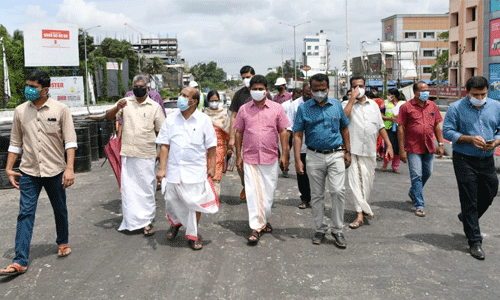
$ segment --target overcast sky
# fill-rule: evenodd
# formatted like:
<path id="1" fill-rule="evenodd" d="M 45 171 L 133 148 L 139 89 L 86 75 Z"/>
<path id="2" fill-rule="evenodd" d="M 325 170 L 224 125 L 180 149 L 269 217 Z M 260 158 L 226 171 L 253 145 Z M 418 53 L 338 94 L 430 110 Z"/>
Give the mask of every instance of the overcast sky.
<path id="1" fill-rule="evenodd" d="M 313 35 L 323 29 L 330 41 L 331 65 L 341 68 L 346 56 L 346 41 L 345 0 L 284 1 L 270 0 L 234 0 L 230 1 L 218 0 L 150 0 L 146 1 L 114 0 L 103 1 L 69 0 L 42 0 L 16 1 L 0 1 L 0 22 L 11 34 L 16 29 L 22 29 L 24 23 L 73 23 L 84 29 L 101 24 L 101 27 L 90 30 L 88 34 L 102 38 L 113 37 L 128 39 L 133 38 L 138 39 L 139 34 L 123 24 L 128 23 L 142 31 L 144 36 L 177 36 L 182 56 L 192 65 L 213 60 L 229 74 L 238 74 L 241 66 L 248 64 L 254 66 L 257 73 L 265 74 L 268 67 L 280 66 L 282 48 L 285 59 L 293 58 L 293 28 L 278 23 L 296 24 L 311 21 L 311 23 L 297 27 L 297 60 L 302 56 L 304 35 Z M 449 0 L 349 0 L 351 57 L 359 55 L 360 42 L 381 39 L 381 19 L 396 14 L 439 14 L 449 12 Z"/>

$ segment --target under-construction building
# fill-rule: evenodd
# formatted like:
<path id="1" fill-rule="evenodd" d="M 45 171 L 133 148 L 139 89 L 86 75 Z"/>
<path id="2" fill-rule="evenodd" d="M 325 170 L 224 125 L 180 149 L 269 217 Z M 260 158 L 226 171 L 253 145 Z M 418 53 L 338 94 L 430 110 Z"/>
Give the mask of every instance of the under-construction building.
<path id="1" fill-rule="evenodd" d="M 180 63 L 179 53 L 178 46 L 178 42 L 176 38 L 141 38 L 141 42 L 138 44 L 133 44 L 133 48 L 140 56 L 144 56 L 149 59 L 156 57 L 162 58 L 164 64 L 167 65 L 177 64 Z"/>

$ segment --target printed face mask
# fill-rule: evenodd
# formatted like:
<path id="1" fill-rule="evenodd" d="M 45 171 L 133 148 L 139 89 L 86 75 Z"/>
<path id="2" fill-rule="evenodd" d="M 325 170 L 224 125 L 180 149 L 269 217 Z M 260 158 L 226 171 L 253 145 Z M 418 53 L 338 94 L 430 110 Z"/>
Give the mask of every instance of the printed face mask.
<path id="1" fill-rule="evenodd" d="M 35 101 L 40 98 L 39 91 L 37 88 L 29 87 L 31 86 L 26 86 L 25 89 L 25 98 L 29 101 Z"/>
<path id="2" fill-rule="evenodd" d="M 184 111 L 188 109 L 189 107 L 189 103 L 188 105 L 189 99 L 185 98 L 186 97 L 179 96 L 177 100 L 177 104 L 180 111 Z"/>
<path id="3" fill-rule="evenodd" d="M 261 91 L 251 90 L 250 93 L 251 93 L 251 97 L 256 101 L 260 101 L 264 99 L 266 94 L 266 91 Z"/>
<path id="4" fill-rule="evenodd" d="M 422 91 L 421 93 L 420 91 L 420 95 L 419 99 L 424 102 L 428 100 L 430 93 L 429 91 Z"/>

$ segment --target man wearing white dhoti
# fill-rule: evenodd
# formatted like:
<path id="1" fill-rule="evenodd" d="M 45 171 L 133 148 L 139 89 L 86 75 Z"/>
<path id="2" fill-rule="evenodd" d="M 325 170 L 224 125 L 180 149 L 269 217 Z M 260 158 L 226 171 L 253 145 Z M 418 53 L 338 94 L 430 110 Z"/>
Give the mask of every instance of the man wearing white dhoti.
<path id="1" fill-rule="evenodd" d="M 348 226 L 353 229 L 359 228 L 364 222 L 364 215 L 371 219 L 374 215 L 368 201 L 373 186 L 376 163 L 376 148 L 378 135 L 380 134 L 384 140 L 386 145 L 386 154 L 389 161 L 393 158 L 393 149 L 383 122 L 378 104 L 365 96 L 365 79 L 359 76 L 355 76 L 350 79 L 352 95 L 349 101 L 344 101 L 343 104 L 345 114 L 349 120 L 349 128 L 351 148 L 351 167 L 347 170 L 349 186 L 352 189 L 357 218 Z"/>
<path id="2" fill-rule="evenodd" d="M 115 107 L 107 111 L 106 116 L 110 120 L 121 116 L 123 121 L 122 144 L 120 155 L 122 159 L 121 188 L 123 220 L 118 230 L 127 230 L 132 231 L 142 228 L 145 236 L 153 235 L 152 222 L 155 216 L 156 204 L 155 199 L 156 183 L 155 172 L 156 146 L 155 139 L 165 119 L 162 109 L 157 103 L 150 99 L 147 93 L 147 78 L 139 74 L 133 78 L 133 96 L 119 100 Z"/>
<path id="3" fill-rule="evenodd" d="M 236 118 L 234 126 L 236 130 L 236 144 L 237 166 L 240 173 L 244 170 L 244 177 L 246 196 L 249 215 L 249 222 L 252 232 L 248 239 L 249 243 L 257 243 L 262 233 L 271 232 L 272 228 L 268 220 L 271 215 L 271 208 L 278 178 L 278 134 L 281 141 L 282 151 L 280 163 L 283 170 L 287 170 L 288 166 L 289 146 L 289 136 L 287 130 L 290 123 L 281 105 L 266 99 L 267 87 L 267 79 L 261 75 L 255 75 L 250 82 L 250 91 L 252 100 L 241 107 Z"/>
<path id="4" fill-rule="evenodd" d="M 171 240 L 175 238 L 182 224 L 186 227 L 186 237 L 188 238 L 190 247 L 194 250 L 201 250 L 203 245 L 198 236 L 198 225 L 201 213 L 214 213 L 218 211 L 219 203 L 211 179 L 215 174 L 217 137 L 210 118 L 205 114 L 196 109 L 200 98 L 199 90 L 191 87 L 187 87 L 181 91 L 177 101 L 179 110 L 173 113 L 162 126 L 156 142 L 160 145 L 160 164 L 156 179 L 162 183 L 162 191 L 165 196 L 167 218 L 172 224 L 167 233 L 167 239 Z M 207 149 L 209 162 L 207 168 Z"/>

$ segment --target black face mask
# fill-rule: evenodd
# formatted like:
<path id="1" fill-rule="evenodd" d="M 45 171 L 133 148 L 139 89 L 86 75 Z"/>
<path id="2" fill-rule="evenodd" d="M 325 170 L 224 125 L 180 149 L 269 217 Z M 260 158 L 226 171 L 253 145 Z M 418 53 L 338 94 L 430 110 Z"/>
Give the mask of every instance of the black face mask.
<path id="1" fill-rule="evenodd" d="M 137 88 L 133 88 L 133 94 L 136 96 L 134 97 L 140 98 L 144 97 L 147 93 L 147 88 L 141 87 L 135 87 Z"/>
<path id="2" fill-rule="evenodd" d="M 278 92 L 281 92 L 283 89 L 283 87 L 279 86 L 277 88 Z"/>

